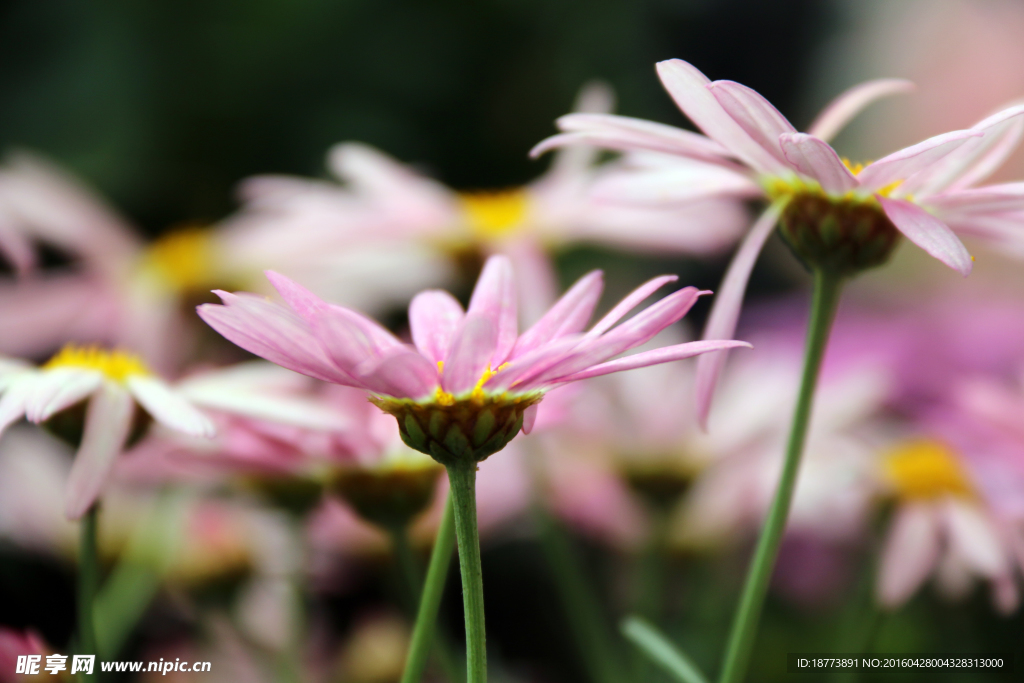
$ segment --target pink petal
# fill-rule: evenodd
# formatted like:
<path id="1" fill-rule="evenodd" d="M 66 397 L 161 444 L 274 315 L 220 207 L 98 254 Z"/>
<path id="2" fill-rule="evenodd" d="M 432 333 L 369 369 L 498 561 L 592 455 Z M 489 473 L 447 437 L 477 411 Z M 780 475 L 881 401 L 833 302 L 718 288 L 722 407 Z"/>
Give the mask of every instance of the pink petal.
<path id="1" fill-rule="evenodd" d="M 777 203 L 770 206 L 755 223 L 737 251 L 727 271 L 714 303 L 703 334 L 704 339 L 728 339 L 734 335 L 747 284 L 757 258 L 767 239 L 773 230 L 785 205 Z M 711 402 L 717 381 L 727 357 L 727 351 L 702 356 L 698 361 L 696 377 L 697 415 L 700 425 L 706 429 Z"/>
<path id="2" fill-rule="evenodd" d="M 345 307 L 328 304 L 305 288 L 284 276 L 269 270 L 265 274 L 277 291 L 293 309 L 309 323 L 310 327 L 326 349 L 342 367 L 353 367 L 371 357 L 378 356 L 388 349 L 401 346 L 401 342 L 382 326 L 360 314 Z"/>
<path id="3" fill-rule="evenodd" d="M 948 191 L 927 198 L 927 205 L 944 211 L 953 210 L 962 210 L 968 212 L 1000 212 L 1024 210 L 1024 182 L 1015 182 L 970 189 Z"/>
<path id="4" fill-rule="evenodd" d="M 802 133 L 782 134 L 779 141 L 787 160 L 798 172 L 817 181 L 827 193 L 842 194 L 854 189 L 859 185 L 858 180 L 843 163 L 832 147 L 826 143 L 810 135 Z"/>
<path id="5" fill-rule="evenodd" d="M 773 156 L 772 152 L 759 144 L 729 115 L 707 87 L 711 83 L 699 70 L 682 60 L 674 59 L 657 63 L 657 70 L 663 85 L 681 110 L 706 134 L 759 172 L 776 173 L 785 170 L 786 166 Z"/>
<path id="6" fill-rule="evenodd" d="M 499 391 L 506 390 L 536 376 L 570 356 L 583 339 L 582 335 L 573 334 L 558 338 L 546 344 L 534 348 L 510 361 L 493 375 L 484 386 L 490 390 Z"/>
<path id="7" fill-rule="evenodd" d="M 48 387 L 42 384 L 36 386 L 32 399 L 26 410 L 26 419 L 35 422 L 45 421 L 56 413 L 81 401 L 98 388 L 103 380 L 100 372 L 87 372 L 55 369 L 50 371 L 44 371 L 40 379 L 44 382 L 49 379 Z"/>
<path id="8" fill-rule="evenodd" d="M 741 128 L 756 142 L 780 161 L 786 161 L 779 143 L 780 136 L 787 133 L 795 133 L 796 129 L 790 123 L 775 107 L 762 96 L 751 88 L 732 81 L 723 80 L 711 83 L 708 87 L 717 101 Z"/>
<path id="9" fill-rule="evenodd" d="M 704 136 L 672 126 L 635 118 L 608 114 L 568 114 L 559 118 L 556 123 L 564 133 L 544 139 L 530 151 L 531 157 L 537 157 L 552 149 L 568 145 L 589 144 L 609 149 L 628 151 L 640 149 L 694 158 L 720 164 L 730 156 L 730 152 L 716 142 Z"/>
<path id="10" fill-rule="evenodd" d="M 288 308 L 254 295 L 239 295 L 217 291 L 225 305 L 205 304 L 197 307 L 197 313 L 205 322 L 231 342 L 252 353 L 291 370 L 325 381 L 346 384 L 352 383 L 352 378 L 335 365 L 329 358 L 310 328 L 308 323 Z"/>
<path id="11" fill-rule="evenodd" d="M 600 297 L 603 289 L 603 272 L 595 270 L 582 277 L 532 326 L 520 336 L 511 357 L 516 358 L 554 339 L 581 331 L 587 324 Z"/>
<path id="12" fill-rule="evenodd" d="M 31 387 L 37 378 L 27 373 L 21 377 L 16 378 L 7 385 L 0 400 L 0 434 L 12 423 L 24 416 L 29 402 L 32 396 Z"/>
<path id="13" fill-rule="evenodd" d="M 210 438 L 215 434 L 213 423 L 200 411 L 186 399 L 159 379 L 143 376 L 134 376 L 127 379 L 127 387 L 136 400 L 157 422 L 188 435 Z"/>
<path id="14" fill-rule="evenodd" d="M 596 160 L 599 150 L 589 146 L 571 145 L 560 149 L 551 163 L 549 170 L 543 177 L 541 183 L 556 178 L 570 181 L 587 173 Z M 590 81 L 582 87 L 574 104 L 573 111 L 579 113 L 609 114 L 613 109 L 615 101 L 614 90 L 607 84 L 600 81 Z M 524 275 L 516 263 L 516 270 L 522 280 Z"/>
<path id="15" fill-rule="evenodd" d="M 476 385 L 489 365 L 491 359 L 495 354 L 497 335 L 492 319 L 480 313 L 470 311 L 466 316 L 460 328 L 456 333 L 446 356 L 440 384 L 445 391 L 454 395 L 458 395 L 470 390 Z"/>
<path id="16" fill-rule="evenodd" d="M 1001 166 L 1017 148 L 1024 134 L 1024 105 L 1019 105 L 1005 110 L 980 122 L 971 129 L 985 132 L 985 142 L 978 147 L 958 177 L 950 186 L 955 189 L 962 189 L 978 183 L 985 179 Z"/>
<path id="17" fill-rule="evenodd" d="M 658 276 L 645 283 L 632 292 L 596 323 L 586 336 L 588 338 L 598 337 L 613 326 L 623 317 L 664 285 L 678 280 L 678 276 L 672 275 Z"/>
<path id="18" fill-rule="evenodd" d="M 851 120 L 865 108 L 880 98 L 913 90 L 915 86 L 912 82 L 901 79 L 878 79 L 859 84 L 843 92 L 829 103 L 820 113 L 806 131 L 820 140 L 829 141 Z"/>
<path id="19" fill-rule="evenodd" d="M 878 196 L 886 214 L 896 227 L 909 239 L 937 259 L 965 276 L 970 273 L 973 265 L 970 254 L 948 226 L 918 206 L 902 199 L 891 199 Z"/>
<path id="20" fill-rule="evenodd" d="M 948 530 L 948 540 L 951 552 L 955 552 L 977 573 L 989 579 L 1004 573 L 1009 569 L 1007 556 L 992 523 L 984 517 L 976 507 L 959 501 L 950 500 L 942 507 Z"/>
<path id="21" fill-rule="evenodd" d="M 438 385 L 438 371 L 436 363 L 429 360 L 417 352 L 407 348 L 389 350 L 383 359 L 371 361 L 366 367 L 359 369 L 359 377 L 368 389 L 373 392 L 399 398 L 421 399 L 433 395 Z"/>
<path id="22" fill-rule="evenodd" d="M 711 351 L 726 350 L 740 347 L 753 348 L 748 342 L 729 340 L 707 340 L 674 345 L 632 355 L 626 357 L 596 365 L 586 370 L 562 378 L 557 381 L 570 382 L 627 370 L 680 360 L 703 354 Z"/>
<path id="23" fill-rule="evenodd" d="M 530 434 L 536 422 L 540 404 L 536 403 L 527 408 L 524 412 L 522 430 L 523 434 Z"/>
<path id="24" fill-rule="evenodd" d="M 518 307 L 522 321 L 531 325 L 545 314 L 557 297 L 559 287 L 553 262 L 540 241 L 532 237 L 523 237 L 504 244 L 501 251 L 511 260 L 516 277 Z"/>
<path id="25" fill-rule="evenodd" d="M 71 520 L 79 519 L 97 499 L 117 456 L 121 452 L 131 426 L 134 410 L 134 403 L 129 393 L 116 384 L 105 382 L 88 403 L 82 441 L 70 472 L 66 492 L 66 516 Z"/>
<path id="26" fill-rule="evenodd" d="M 605 165 L 595 179 L 590 194 L 599 201 L 644 205 L 636 208 L 666 205 L 666 209 L 682 210 L 682 205 L 714 197 L 729 197 L 752 198 L 763 196 L 764 190 L 748 174 L 720 165 L 713 165 L 685 158 L 673 157 L 660 164 L 648 163 L 653 155 L 634 154 L 617 163 Z M 634 239 L 631 231 L 622 235 L 622 242 Z M 602 207 L 597 212 L 613 211 L 621 207 Z M 623 233 L 620 226 L 616 232 Z"/>
<path id="27" fill-rule="evenodd" d="M 539 388 L 560 378 L 575 374 L 647 342 L 663 329 L 684 317 L 700 295 L 708 293 L 702 292 L 693 287 L 687 287 L 669 295 L 601 337 L 588 336 L 563 359 L 542 372 L 521 378 L 517 385 L 522 389 Z"/>
<path id="28" fill-rule="evenodd" d="M 939 557 L 940 541 L 936 511 L 924 504 L 905 504 L 897 511 L 882 550 L 877 587 L 878 600 L 885 608 L 894 609 L 905 603 L 928 577 L 935 567 Z"/>
<path id="29" fill-rule="evenodd" d="M 492 367 L 496 367 L 505 361 L 515 344 L 518 334 L 518 316 L 515 279 L 510 259 L 504 256 L 499 255 L 488 258 L 475 287 L 467 310 L 468 314 L 477 314 L 490 320 L 496 334 L 496 343 L 493 356 L 488 359 Z"/>
<path id="30" fill-rule="evenodd" d="M 426 357 L 435 362 L 443 360 L 456 330 L 464 317 L 463 309 L 457 300 L 447 292 L 439 290 L 429 290 L 416 295 L 410 304 L 408 313 L 412 339 L 417 348 Z"/>
<path id="31" fill-rule="evenodd" d="M 868 165 L 857 176 L 862 188 L 869 192 L 877 191 L 897 181 L 905 181 L 915 174 L 928 169 L 971 139 L 979 137 L 981 133 L 966 130 L 951 132 L 939 135 L 893 153 Z"/>

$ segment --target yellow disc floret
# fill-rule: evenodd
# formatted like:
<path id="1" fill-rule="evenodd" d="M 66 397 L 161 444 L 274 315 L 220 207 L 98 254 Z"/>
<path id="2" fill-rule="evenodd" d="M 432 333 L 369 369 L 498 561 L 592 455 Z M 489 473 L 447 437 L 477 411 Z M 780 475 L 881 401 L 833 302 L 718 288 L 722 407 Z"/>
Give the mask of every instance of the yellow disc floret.
<path id="1" fill-rule="evenodd" d="M 529 194 L 522 188 L 502 191 L 461 193 L 459 198 L 470 228 L 476 237 L 486 240 L 504 237 L 524 225 L 529 209 Z"/>
<path id="2" fill-rule="evenodd" d="M 173 231 L 159 238 L 149 246 L 142 258 L 142 267 L 144 272 L 152 276 L 165 286 L 180 292 L 204 290 L 222 284 L 219 280 L 213 242 L 213 232 L 208 229 L 191 227 Z"/>
<path id="3" fill-rule="evenodd" d="M 885 475 L 899 497 L 908 500 L 925 500 L 950 496 L 968 498 L 974 496 L 974 488 L 967 473 L 953 451 L 943 443 L 932 440 L 922 439 L 908 442 L 896 448 L 886 457 L 884 465 Z"/>
<path id="4" fill-rule="evenodd" d="M 44 369 L 69 368 L 79 368 L 99 371 L 108 379 L 122 383 L 132 376 L 147 375 L 152 374 L 144 362 L 136 355 L 118 350 L 108 350 L 95 346 L 81 346 L 69 344 L 64 347 L 43 366 Z"/>

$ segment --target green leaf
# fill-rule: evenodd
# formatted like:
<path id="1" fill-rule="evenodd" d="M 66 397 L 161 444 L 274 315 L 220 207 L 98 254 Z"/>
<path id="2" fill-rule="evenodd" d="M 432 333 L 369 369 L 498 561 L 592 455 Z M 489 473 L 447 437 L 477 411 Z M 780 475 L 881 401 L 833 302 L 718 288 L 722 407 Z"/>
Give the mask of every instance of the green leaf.
<path id="1" fill-rule="evenodd" d="M 693 662 L 673 645 L 664 635 L 648 622 L 638 617 L 630 617 L 622 621 L 621 628 L 623 635 L 635 645 L 655 663 L 671 674 L 682 683 L 708 683 L 704 676 Z"/>

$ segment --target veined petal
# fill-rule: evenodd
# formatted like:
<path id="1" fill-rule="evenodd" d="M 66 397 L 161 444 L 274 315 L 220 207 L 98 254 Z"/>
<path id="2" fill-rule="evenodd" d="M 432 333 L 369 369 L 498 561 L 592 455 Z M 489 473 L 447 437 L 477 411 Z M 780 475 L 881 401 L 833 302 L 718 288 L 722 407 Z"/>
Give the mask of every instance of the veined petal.
<path id="1" fill-rule="evenodd" d="M 859 184 L 858 180 L 842 162 L 839 156 L 831 146 L 819 139 L 804 133 L 781 134 L 779 142 L 787 160 L 798 172 L 817 181 L 826 192 L 837 194 L 845 193 L 856 188 Z"/>
<path id="2" fill-rule="evenodd" d="M 820 140 L 828 142 L 851 120 L 868 106 L 880 98 L 913 90 L 915 86 L 912 82 L 902 79 L 889 79 L 868 81 L 849 88 L 831 101 L 819 114 L 806 131 Z"/>
<path id="3" fill-rule="evenodd" d="M 786 160 L 779 143 L 780 136 L 787 133 L 795 133 L 796 129 L 792 125 L 773 105 L 753 89 L 732 81 L 723 80 L 713 82 L 707 86 L 717 101 L 741 128 L 756 142 L 780 161 Z"/>
<path id="4" fill-rule="evenodd" d="M 191 436 L 212 437 L 215 432 L 214 423 L 186 399 L 172 389 L 163 381 L 153 377 L 136 375 L 128 378 L 126 384 L 134 399 L 158 422 L 166 426 Z"/>
<path id="5" fill-rule="evenodd" d="M 556 122 L 563 133 L 543 140 L 530 151 L 531 157 L 537 157 L 554 148 L 568 145 L 589 144 L 619 151 L 628 151 L 640 149 L 694 158 L 714 163 L 723 163 L 733 155 L 718 143 L 705 136 L 672 126 L 636 118 L 607 114 L 589 114 L 577 113 L 560 117 Z"/>
<path id="6" fill-rule="evenodd" d="M 734 335 L 747 283 L 761 249 L 772 232 L 785 206 L 781 201 L 771 205 L 756 222 L 738 249 L 724 277 L 715 300 L 703 334 L 704 339 L 728 339 Z M 727 352 L 723 351 L 702 356 L 698 361 L 695 383 L 698 423 L 706 429 L 711 402 L 716 384 L 727 357 Z"/>
<path id="7" fill-rule="evenodd" d="M 657 63 L 658 75 L 664 86 L 678 106 L 704 133 L 751 166 L 755 170 L 760 172 L 777 173 L 787 166 L 752 138 L 726 111 L 707 87 L 711 83 L 704 74 L 683 60 L 673 59 Z"/>
<path id="8" fill-rule="evenodd" d="M 441 290 L 429 290 L 417 294 L 410 303 L 408 315 L 411 333 L 414 344 L 423 355 L 434 362 L 443 360 L 456 330 L 464 318 L 464 311 L 458 301 L 450 294 Z"/>
<path id="9" fill-rule="evenodd" d="M 534 348 L 510 361 L 500 369 L 484 384 L 485 388 L 494 391 L 503 391 L 529 380 L 570 356 L 583 339 L 581 334 L 572 334 L 553 340 L 546 344 Z"/>
<path id="10" fill-rule="evenodd" d="M 496 335 L 494 355 L 487 360 L 495 368 L 505 361 L 515 344 L 518 334 L 518 319 L 515 280 L 511 262 L 507 257 L 499 255 L 488 259 L 480 275 L 470 300 L 467 313 L 479 315 L 490 320 Z"/>
<path id="11" fill-rule="evenodd" d="M 473 388 L 487 369 L 491 359 L 494 355 L 497 342 L 497 332 L 491 318 L 483 314 L 470 311 L 466 316 L 460 328 L 455 335 L 444 362 L 444 367 L 441 377 L 441 386 L 445 391 L 454 395 L 459 395 Z"/>
<path id="12" fill-rule="evenodd" d="M 928 197 L 927 202 L 928 206 L 937 208 L 944 211 L 951 210 L 960 210 L 972 212 L 999 212 L 1024 210 L 1024 182 L 1015 182 L 968 189 L 948 191 Z"/>
<path id="13" fill-rule="evenodd" d="M 896 227 L 911 241 L 942 262 L 965 276 L 972 271 L 972 259 L 966 248 L 947 225 L 920 207 L 905 200 L 888 198 L 877 196 L 886 214 Z"/>
<path id="14" fill-rule="evenodd" d="M 863 189 L 869 192 L 874 192 L 895 182 L 908 180 L 916 173 L 926 170 L 969 140 L 981 136 L 981 132 L 962 130 L 938 135 L 884 157 L 868 165 L 857 176 Z"/>
<path id="15" fill-rule="evenodd" d="M 596 269 L 582 277 L 532 326 L 520 336 L 510 357 L 514 359 L 554 339 L 579 332 L 584 329 L 590 318 L 603 290 L 603 272 Z"/>
<path id="16" fill-rule="evenodd" d="M 949 187 L 956 189 L 967 188 L 984 180 L 1002 165 L 1017 148 L 1024 136 L 1024 104 L 1006 109 L 984 120 L 971 129 L 985 132 L 984 142 L 978 148 Z"/>
<path id="17" fill-rule="evenodd" d="M 596 323 L 586 334 L 586 338 L 594 338 L 599 336 L 609 329 L 622 318 L 656 291 L 668 283 L 677 281 L 679 277 L 671 274 L 654 278 L 645 283 L 632 292 Z"/>
<path id="18" fill-rule="evenodd" d="M 88 404 L 81 444 L 72 466 L 67 484 L 66 503 L 66 515 L 70 520 L 79 519 L 95 501 L 117 456 L 121 452 L 131 426 L 135 405 L 129 392 L 116 383 L 104 382 Z"/>
<path id="19" fill-rule="evenodd" d="M 438 385 L 438 376 L 437 365 L 411 348 L 389 350 L 383 359 L 370 361 L 365 367 L 359 369 L 359 377 L 371 391 L 398 398 L 421 399 L 433 395 Z"/>
<path id="20" fill-rule="evenodd" d="M 97 389 L 103 380 L 101 372 L 76 369 L 56 369 L 40 372 L 40 381 L 34 389 L 32 398 L 26 409 L 26 419 L 38 423 L 46 420 L 54 414 L 82 400 Z"/>
<path id="21" fill-rule="evenodd" d="M 967 141 L 930 168 L 915 175 L 899 188 L 899 195 L 913 194 L 919 201 L 949 188 L 962 189 L 982 180 L 1002 164 L 1017 146 L 1024 131 L 1024 105 L 1005 109 L 985 119 L 971 128 L 978 136 Z"/>
<path id="22" fill-rule="evenodd" d="M 937 564 L 940 550 L 940 540 L 937 511 L 925 504 L 906 504 L 897 511 L 883 548 L 878 575 L 877 592 L 879 601 L 884 607 L 895 608 L 906 602 L 928 577 Z"/>
<path id="23" fill-rule="evenodd" d="M 325 381 L 358 386 L 350 375 L 340 369 L 330 359 L 306 321 L 290 309 L 255 295 L 233 294 L 217 290 L 217 294 L 225 305 L 204 304 L 197 307 L 197 314 L 219 333 L 233 343 L 254 354 L 288 369 Z"/>
<path id="24" fill-rule="evenodd" d="M 678 344 L 636 354 L 597 365 L 583 371 L 561 378 L 557 381 L 568 382 L 581 380 L 617 372 L 645 367 L 688 358 L 712 351 L 725 350 L 742 347 L 753 348 L 748 342 L 732 340 L 706 340 L 701 341 Z"/>
<path id="25" fill-rule="evenodd" d="M 520 379 L 517 385 L 524 390 L 541 387 L 605 361 L 647 342 L 659 332 L 685 316 L 700 295 L 707 294 L 693 287 L 687 287 L 669 295 L 601 337 L 588 336 L 565 357 L 542 372 Z"/>
<path id="26" fill-rule="evenodd" d="M 344 307 L 328 304 L 308 290 L 282 275 L 268 270 L 265 275 L 282 297 L 307 323 L 324 348 L 341 368 L 352 368 L 371 358 L 378 357 L 388 349 L 401 346 L 401 342 L 385 329 L 375 322 L 356 312 Z"/>

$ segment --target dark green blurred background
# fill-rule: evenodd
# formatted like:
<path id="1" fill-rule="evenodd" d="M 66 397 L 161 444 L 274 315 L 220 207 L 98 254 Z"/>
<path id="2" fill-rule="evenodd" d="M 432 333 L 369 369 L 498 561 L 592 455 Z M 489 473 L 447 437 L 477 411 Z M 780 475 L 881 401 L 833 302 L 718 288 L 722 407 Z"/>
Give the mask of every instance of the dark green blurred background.
<path id="1" fill-rule="evenodd" d="M 0 142 L 4 148 L 27 147 L 44 153 L 86 177 L 152 234 L 182 221 L 214 221 L 233 209 L 232 190 L 238 180 L 256 173 L 279 172 L 321 175 L 326 148 L 342 139 L 366 141 L 463 189 L 502 186 L 527 180 L 542 167 L 526 158 L 527 149 L 554 130 L 552 120 L 570 109 L 576 90 L 590 78 L 607 79 L 619 93 L 619 112 L 674 123 L 683 121 L 655 77 L 653 63 L 672 56 L 691 60 L 712 77 L 729 77 L 756 88 L 799 122 L 821 102 L 803 103 L 800 92 L 813 55 L 835 26 L 826 4 L 809 0 L 475 0 L 93 0 L 24 0 L 4 2 L 0 11 Z"/>

